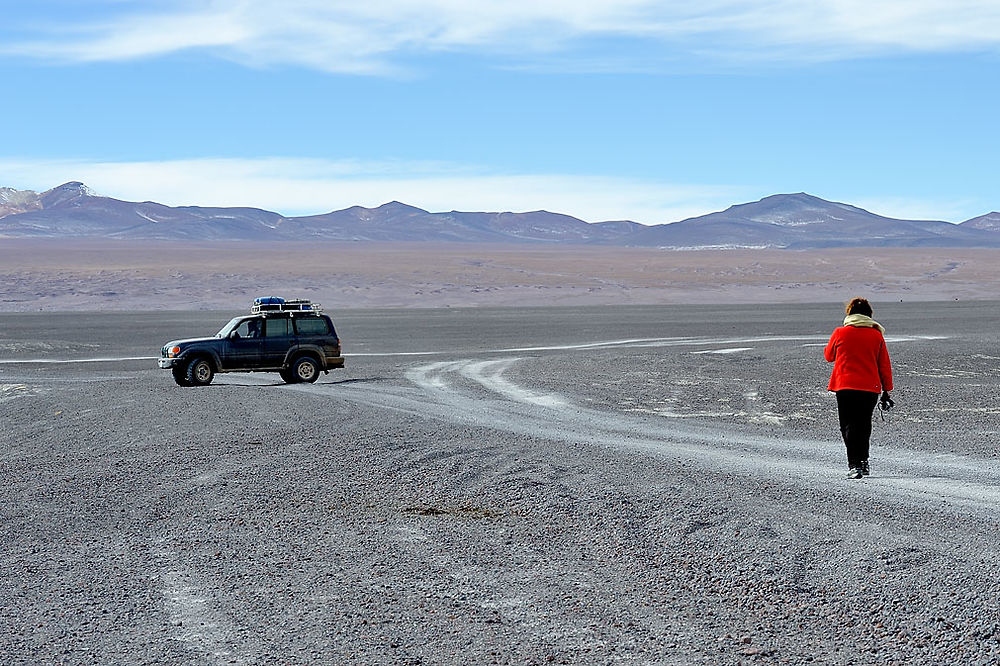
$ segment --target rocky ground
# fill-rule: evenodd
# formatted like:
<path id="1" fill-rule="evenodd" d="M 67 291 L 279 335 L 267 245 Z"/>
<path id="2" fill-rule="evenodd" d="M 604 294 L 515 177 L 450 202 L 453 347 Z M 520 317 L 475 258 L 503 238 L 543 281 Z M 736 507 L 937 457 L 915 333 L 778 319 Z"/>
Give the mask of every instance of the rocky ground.
<path id="1" fill-rule="evenodd" d="M 0 596 L 0 661 L 12 664 L 469 664 L 993 664 L 1000 660 L 999 594 L 1000 470 L 993 447 L 1000 424 L 997 303 L 876 304 L 876 318 L 884 322 L 897 375 L 897 407 L 886 422 L 876 417 L 872 478 L 848 481 L 821 347 L 841 316 L 837 305 L 334 311 L 349 364 L 312 385 L 283 385 L 275 375 L 219 375 L 209 388 L 178 388 L 152 358 L 166 339 L 215 331 L 232 313 L 0 314 Z"/>

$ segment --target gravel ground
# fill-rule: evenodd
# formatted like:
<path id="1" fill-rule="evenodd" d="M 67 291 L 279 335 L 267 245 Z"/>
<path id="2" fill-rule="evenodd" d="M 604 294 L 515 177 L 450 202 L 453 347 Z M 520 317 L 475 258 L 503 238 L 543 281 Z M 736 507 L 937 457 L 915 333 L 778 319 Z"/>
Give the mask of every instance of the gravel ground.
<path id="1" fill-rule="evenodd" d="M 343 664 L 994 664 L 1000 661 L 999 559 L 1000 473 L 994 446 L 1000 425 L 998 327 L 1000 303 L 876 304 L 876 318 L 885 324 L 897 376 L 896 411 L 875 425 L 872 478 L 848 481 L 821 347 L 840 318 L 838 305 L 344 311 L 335 314 L 349 364 L 312 385 L 287 386 L 270 374 L 221 374 L 209 388 L 180 388 L 150 359 L 166 339 L 214 332 L 232 313 L 0 314 L 0 599 L 0 662 L 12 664 Z"/>

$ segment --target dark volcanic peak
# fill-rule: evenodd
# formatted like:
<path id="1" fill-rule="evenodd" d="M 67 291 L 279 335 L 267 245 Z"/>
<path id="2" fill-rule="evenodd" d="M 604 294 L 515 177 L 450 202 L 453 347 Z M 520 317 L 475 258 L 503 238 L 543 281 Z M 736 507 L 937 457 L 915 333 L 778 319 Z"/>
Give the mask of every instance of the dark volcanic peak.
<path id="1" fill-rule="evenodd" d="M 129 202 L 96 195 L 82 183 L 73 180 L 41 194 L 0 187 L 0 237 L 93 237 L 137 239 L 286 241 L 311 240 L 548 243 L 579 243 L 645 246 L 679 249 L 732 248 L 780 248 L 799 249 L 848 246 L 1000 247 L 1000 213 L 991 213 L 956 225 L 940 221 L 900 220 L 881 216 L 851 205 L 829 201 L 804 193 L 775 195 L 676 223 L 647 226 L 628 221 L 589 223 L 568 215 L 541 210 L 526 212 L 461 212 L 433 213 L 395 200 L 373 208 L 357 206 L 318 215 L 287 218 L 277 213 L 249 207 L 167 206 L 153 202 Z"/>

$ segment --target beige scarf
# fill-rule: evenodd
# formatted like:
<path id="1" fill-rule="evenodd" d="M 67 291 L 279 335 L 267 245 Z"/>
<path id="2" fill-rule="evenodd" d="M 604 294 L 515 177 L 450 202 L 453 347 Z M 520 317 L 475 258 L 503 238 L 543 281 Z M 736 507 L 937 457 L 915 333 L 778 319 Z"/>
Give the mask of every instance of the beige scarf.
<path id="1" fill-rule="evenodd" d="M 844 326 L 867 327 L 875 328 L 884 334 L 885 330 L 883 326 L 868 316 L 860 314 L 852 314 L 845 317 L 843 324 Z"/>

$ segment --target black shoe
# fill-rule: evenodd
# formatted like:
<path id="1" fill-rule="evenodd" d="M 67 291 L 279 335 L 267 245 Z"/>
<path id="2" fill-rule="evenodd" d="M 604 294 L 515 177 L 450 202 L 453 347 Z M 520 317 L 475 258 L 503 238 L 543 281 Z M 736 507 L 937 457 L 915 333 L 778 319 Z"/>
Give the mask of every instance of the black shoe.
<path id="1" fill-rule="evenodd" d="M 866 459 L 860 462 L 860 470 L 862 475 L 866 477 L 870 476 L 870 472 L 869 461 Z"/>
<path id="2" fill-rule="evenodd" d="M 861 479 L 863 475 L 861 468 L 857 467 L 851 467 L 847 475 L 847 479 Z"/>

